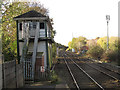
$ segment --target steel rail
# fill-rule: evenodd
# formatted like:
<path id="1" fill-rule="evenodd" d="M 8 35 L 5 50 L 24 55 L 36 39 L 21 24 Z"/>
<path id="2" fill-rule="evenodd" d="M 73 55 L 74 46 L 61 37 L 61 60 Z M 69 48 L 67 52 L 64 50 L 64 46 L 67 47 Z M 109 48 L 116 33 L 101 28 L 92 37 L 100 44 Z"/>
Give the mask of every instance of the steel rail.
<path id="1" fill-rule="evenodd" d="M 91 67 L 104 74 L 114 79 L 115 80 L 120 81 L 120 79 L 118 79 L 115 77 L 102 71 L 86 63 L 84 63 Z M 113 70 L 111 70 L 103 66 L 101 66 L 101 67 L 113 72 L 114 72 L 120 75 L 120 73 Z M 93 59 L 92 61 L 94 62 Z M 78 60 L 79 60 L 79 59 L 78 58 Z M 99 66 L 100 66 L 100 65 L 99 64 Z"/>
<path id="2" fill-rule="evenodd" d="M 80 90 L 80 88 L 72 72 L 66 60 L 64 59 L 66 65 L 68 69 L 73 80 L 78 90 Z"/>
<path id="3" fill-rule="evenodd" d="M 120 75 L 120 73 L 118 71 L 112 70 L 104 66 L 102 66 L 99 64 L 98 63 L 99 66 L 108 70 L 116 73 Z"/>
<path id="4" fill-rule="evenodd" d="M 74 61 L 71 59 L 69 60 L 73 61 L 74 64 L 84 73 L 97 85 L 100 89 L 104 90 L 104 88 L 95 80 L 83 69 Z M 66 53 L 65 55 L 67 56 Z"/>
<path id="5" fill-rule="evenodd" d="M 99 65 L 101 64 L 102 63 L 99 64 L 98 62 L 97 65 L 98 65 L 101 67 L 113 72 L 114 72 L 120 75 L 120 73 L 117 71 L 112 70 L 104 66 Z M 93 62 L 94 62 L 94 60 L 90 60 Z"/>
<path id="6" fill-rule="evenodd" d="M 99 66 L 108 70 L 116 73 L 120 75 L 120 73 L 118 72 L 105 67 L 98 64 Z"/>
<path id="7" fill-rule="evenodd" d="M 100 72 L 114 79 L 114 80 L 118 80 L 118 81 L 120 80 L 115 77 L 102 71 L 88 64 L 87 65 Z"/>
<path id="8" fill-rule="evenodd" d="M 105 72 L 94 67 L 86 63 L 84 63 L 96 70 L 112 78 L 115 80 L 120 81 L 120 80 L 113 76 L 109 74 L 108 74 Z M 79 58 L 78 60 L 80 61 Z M 119 74 L 118 72 L 117 74 Z M 101 65 L 101 67 L 102 67 L 102 66 Z M 107 69 L 107 68 L 106 67 L 106 69 Z M 112 70 L 111 69 L 111 71 L 112 71 Z"/>

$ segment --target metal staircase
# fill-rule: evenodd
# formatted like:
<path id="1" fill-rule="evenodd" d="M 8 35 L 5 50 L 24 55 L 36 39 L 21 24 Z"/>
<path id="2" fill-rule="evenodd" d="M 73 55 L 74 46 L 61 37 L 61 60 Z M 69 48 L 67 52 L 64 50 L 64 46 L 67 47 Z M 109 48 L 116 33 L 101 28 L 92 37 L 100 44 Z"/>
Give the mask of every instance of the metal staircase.
<path id="1" fill-rule="evenodd" d="M 29 23 L 25 23 L 23 27 L 24 27 L 26 32 L 24 40 L 23 50 L 22 51 L 21 62 L 25 61 L 25 58 L 27 53 L 29 42 Z"/>
<path id="2" fill-rule="evenodd" d="M 22 64 L 23 62 L 24 68 L 24 76 L 25 80 L 34 80 L 35 65 L 37 50 L 38 44 L 39 30 L 39 22 L 37 22 L 37 26 L 35 34 L 34 43 L 32 56 L 31 60 L 30 58 L 27 58 L 27 54 L 29 43 L 29 23 L 25 23 L 24 26 L 26 34 L 25 33 L 24 42 L 22 53 L 21 60 Z"/>

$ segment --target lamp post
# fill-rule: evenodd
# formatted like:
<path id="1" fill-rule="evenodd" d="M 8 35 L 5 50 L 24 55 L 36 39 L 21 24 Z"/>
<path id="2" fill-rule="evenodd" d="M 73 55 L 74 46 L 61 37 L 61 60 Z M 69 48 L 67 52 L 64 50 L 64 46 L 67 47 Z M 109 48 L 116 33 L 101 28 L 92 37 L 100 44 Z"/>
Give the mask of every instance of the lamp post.
<path id="1" fill-rule="evenodd" d="M 107 50 L 109 50 L 109 27 L 110 15 L 106 15 L 107 25 Z"/>

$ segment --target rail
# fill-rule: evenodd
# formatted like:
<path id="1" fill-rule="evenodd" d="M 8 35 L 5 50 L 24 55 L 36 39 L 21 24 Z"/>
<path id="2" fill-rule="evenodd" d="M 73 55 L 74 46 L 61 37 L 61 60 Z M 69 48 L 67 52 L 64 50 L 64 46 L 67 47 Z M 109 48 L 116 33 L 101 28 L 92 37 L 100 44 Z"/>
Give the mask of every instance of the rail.
<path id="1" fill-rule="evenodd" d="M 115 80 L 120 81 L 120 79 L 118 79 L 115 77 L 105 72 L 94 67 L 86 63 L 84 63 L 96 70 L 112 78 Z M 99 66 L 108 70 L 116 73 L 120 75 L 120 73 L 118 72 L 113 71 L 115 70 L 111 70 L 103 66 L 100 66 L 99 64 Z M 78 58 L 78 60 L 79 60 L 79 59 Z"/>
<path id="2" fill-rule="evenodd" d="M 66 64 L 71 76 L 78 90 L 80 90 L 80 88 L 72 72 L 68 64 L 67 65 L 67 61 L 64 59 L 65 60 L 65 64 Z"/>
<path id="3" fill-rule="evenodd" d="M 74 61 L 71 59 L 71 62 L 72 60 L 74 64 L 86 75 L 97 85 L 100 89 L 104 90 L 104 88 L 95 80 L 83 69 Z M 67 56 L 66 53 L 65 55 Z"/>

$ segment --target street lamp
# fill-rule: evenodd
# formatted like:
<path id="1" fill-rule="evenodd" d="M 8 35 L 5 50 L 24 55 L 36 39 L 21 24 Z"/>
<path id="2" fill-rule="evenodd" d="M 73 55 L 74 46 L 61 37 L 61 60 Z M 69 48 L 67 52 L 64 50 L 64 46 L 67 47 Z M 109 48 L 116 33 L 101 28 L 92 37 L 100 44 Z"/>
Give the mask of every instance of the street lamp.
<path id="1" fill-rule="evenodd" d="M 109 50 L 109 31 L 108 33 L 109 27 L 108 27 L 110 19 L 110 15 L 106 15 L 107 25 L 107 50 Z"/>

